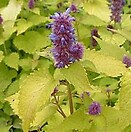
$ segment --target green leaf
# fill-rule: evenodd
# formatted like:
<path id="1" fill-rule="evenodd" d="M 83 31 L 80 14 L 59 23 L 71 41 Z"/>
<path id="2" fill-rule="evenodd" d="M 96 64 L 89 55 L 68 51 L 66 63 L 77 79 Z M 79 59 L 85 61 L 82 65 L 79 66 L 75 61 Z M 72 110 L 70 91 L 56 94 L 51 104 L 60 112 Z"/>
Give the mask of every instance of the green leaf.
<path id="1" fill-rule="evenodd" d="M 17 71 L 18 69 L 19 55 L 16 53 L 11 53 L 10 55 L 6 56 L 4 60 L 5 64 L 12 68 L 16 69 Z M 13 61 L 12 62 L 12 60 L 13 60 Z"/>
<path id="2" fill-rule="evenodd" d="M 53 104 L 50 104 L 48 105 L 40 111 L 36 113 L 36 116 L 31 126 L 35 126 L 39 127 L 40 126 L 47 121 L 47 119 L 53 115 L 56 111 L 57 110 L 57 106 Z"/>
<path id="3" fill-rule="evenodd" d="M 26 32 L 25 35 L 20 35 L 14 39 L 14 43 L 16 47 L 20 50 L 23 50 L 27 53 L 31 53 L 29 54 L 35 53 L 35 52 L 40 50 L 40 49 L 45 47 L 50 44 L 46 43 L 44 37 L 39 33 L 35 31 L 28 31 L 30 32 Z"/>
<path id="4" fill-rule="evenodd" d="M 131 72 L 126 72 L 128 73 L 125 73 L 123 77 L 121 79 L 121 87 L 119 97 L 119 101 L 118 105 L 120 110 L 122 112 L 121 119 L 122 117 L 121 121 L 120 119 L 121 127 L 125 127 L 129 125 L 130 124 L 131 126 L 131 117 L 130 119 L 131 115 L 131 98 L 130 100 L 131 94 Z"/>
<path id="5" fill-rule="evenodd" d="M 109 43 L 120 46 L 121 45 L 126 41 L 126 38 L 117 33 L 113 33 L 115 34 L 111 33 L 111 31 L 107 31 L 109 30 L 103 28 L 99 28 L 99 31 L 98 32 L 100 36 L 102 39 L 103 40 L 107 42 L 108 43 Z"/>
<path id="6" fill-rule="evenodd" d="M 119 123 L 120 118 L 121 114 L 122 113 L 118 110 L 110 107 L 102 107 L 102 115 L 104 116 L 105 120 L 106 127 L 105 132 L 112 132 L 110 131 L 115 132 L 121 132 L 122 128 L 120 124 Z"/>
<path id="7" fill-rule="evenodd" d="M 5 100 L 9 102 L 12 108 L 14 113 L 17 115 L 19 115 L 18 108 L 19 98 L 18 100 L 19 96 L 19 93 L 17 93 L 13 95 L 6 98 Z M 19 117 L 21 118 L 20 115 Z"/>
<path id="8" fill-rule="evenodd" d="M 127 70 L 124 65 L 121 61 L 117 60 L 114 58 L 113 57 L 104 55 L 98 51 L 91 50 L 91 51 L 89 50 L 85 50 L 85 54 L 83 58 L 85 60 L 90 60 L 94 64 L 96 68 L 98 73 L 103 73 L 109 76 L 115 77 L 125 73 Z"/>
<path id="9" fill-rule="evenodd" d="M 109 22 L 110 20 L 110 12 L 109 8 L 107 4 L 107 1 L 105 0 L 94 0 L 92 1 L 87 1 L 84 3 L 83 4 L 83 5 L 85 12 L 89 13 L 90 15 L 94 15 L 101 19 L 102 20 L 106 22 Z"/>
<path id="10" fill-rule="evenodd" d="M 56 85 L 56 83 L 51 75 L 48 70 L 49 69 L 43 68 L 45 69 L 40 69 L 39 71 L 35 71 L 35 72 L 30 74 L 24 81 L 21 85 L 20 88 L 19 102 L 18 109 L 19 110 L 18 112 L 20 116 L 22 119 L 22 125 L 24 132 L 28 132 L 31 123 L 32 123 L 36 116 L 36 114 L 39 110 L 49 99 L 51 93 Z"/>
<path id="11" fill-rule="evenodd" d="M 4 91 L 7 87 L 8 86 L 9 86 L 12 81 L 13 78 L 16 77 L 16 73 L 17 74 L 15 70 L 10 70 L 6 67 L 8 66 L 5 66 L 2 62 L 0 65 L 0 92 Z"/>
<path id="12" fill-rule="evenodd" d="M 90 86 L 90 84 L 86 74 L 86 72 L 83 66 L 78 62 L 72 64 L 67 68 L 61 69 L 61 72 L 67 81 L 69 81 L 69 83 L 73 84 L 75 87 L 77 91 L 82 92 L 87 90 L 90 91 L 92 90 Z"/>
<path id="13" fill-rule="evenodd" d="M 80 130 L 89 129 L 91 126 L 89 114 L 88 116 L 83 109 L 80 109 L 78 110 L 68 117 L 60 124 L 55 128 L 51 131 L 54 132 L 66 132 L 70 130 L 70 132 L 71 132 L 71 130 L 75 129 Z"/>
<path id="14" fill-rule="evenodd" d="M 10 96 L 16 93 L 17 91 L 18 93 L 19 87 L 19 80 L 15 80 L 17 81 L 12 82 L 10 86 L 9 86 L 5 92 L 6 97 Z"/>
<path id="15" fill-rule="evenodd" d="M 4 57 L 3 52 L 4 51 L 0 51 L 0 63 L 2 61 Z"/>
<path id="16" fill-rule="evenodd" d="M 97 27 L 102 26 L 107 24 L 96 16 L 94 15 L 89 15 L 85 14 L 87 15 L 82 15 L 82 17 L 78 18 L 78 22 L 86 25 L 88 25 L 92 26 L 90 25 L 95 26 L 99 26 Z"/>
<path id="17" fill-rule="evenodd" d="M 119 60 L 122 61 L 124 55 L 125 55 L 129 56 L 129 52 L 128 54 L 125 49 L 113 44 L 109 43 L 106 42 L 97 38 L 95 38 L 100 46 L 101 48 L 100 52 L 105 55 L 111 56 L 114 57 L 114 58 Z"/>
<path id="18" fill-rule="evenodd" d="M 122 21 L 121 25 L 122 23 L 122 28 L 126 30 L 131 31 L 131 21 L 130 14 L 124 14 L 122 17 Z"/>
<path id="19" fill-rule="evenodd" d="M 17 17 L 21 10 L 22 4 L 22 2 L 20 1 L 14 0 L 10 0 L 8 4 L 9 5 L 4 8 L 3 9 L 1 12 L 1 14 L 3 18 L 4 21 L 3 26 L 4 30 L 3 35 L 5 40 L 6 40 L 10 37 L 13 32 L 15 32 L 16 28 L 14 27 L 15 21 Z"/>
<path id="20" fill-rule="evenodd" d="M 14 0 L 10 0 L 8 4 L 8 6 L 7 6 L 2 10 L 1 14 L 5 22 L 6 21 L 11 20 L 11 21 L 15 21 L 17 17 L 18 13 L 19 14 L 21 10 L 21 5 L 22 5 L 21 1 Z"/>
<path id="21" fill-rule="evenodd" d="M 123 36 L 124 37 L 128 40 L 131 41 L 131 36 L 130 38 L 131 34 L 131 31 L 125 30 L 126 29 L 123 29 L 115 31 L 116 32 Z"/>
<path id="22" fill-rule="evenodd" d="M 25 19 L 19 19 L 17 23 L 17 35 L 18 35 L 24 32 L 30 27 L 32 26 L 32 22 L 28 21 Z"/>

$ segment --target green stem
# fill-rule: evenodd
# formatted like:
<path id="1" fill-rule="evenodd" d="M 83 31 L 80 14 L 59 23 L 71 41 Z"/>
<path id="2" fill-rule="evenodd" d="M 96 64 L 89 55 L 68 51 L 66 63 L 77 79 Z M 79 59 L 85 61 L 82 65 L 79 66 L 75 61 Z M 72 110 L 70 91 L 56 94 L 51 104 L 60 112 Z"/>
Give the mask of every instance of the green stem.
<path id="1" fill-rule="evenodd" d="M 3 44 L 5 53 L 5 55 L 9 54 L 7 52 L 6 46 L 7 45 Z"/>
<path id="2" fill-rule="evenodd" d="M 73 114 L 74 111 L 73 106 L 72 93 L 71 94 L 70 84 L 67 85 L 68 92 L 69 104 L 70 110 L 70 114 Z"/>
<path id="3" fill-rule="evenodd" d="M 55 95 L 54 96 L 54 97 L 56 104 L 58 108 L 57 110 L 65 119 L 66 117 L 66 116 L 59 104 L 57 99 Z"/>

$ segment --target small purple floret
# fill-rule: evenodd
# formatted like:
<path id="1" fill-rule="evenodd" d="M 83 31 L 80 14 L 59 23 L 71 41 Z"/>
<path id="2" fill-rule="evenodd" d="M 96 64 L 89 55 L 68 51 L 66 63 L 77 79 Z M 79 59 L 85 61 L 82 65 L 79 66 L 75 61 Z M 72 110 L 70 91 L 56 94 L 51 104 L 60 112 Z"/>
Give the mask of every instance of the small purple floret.
<path id="1" fill-rule="evenodd" d="M 93 102 L 89 107 L 88 113 L 91 115 L 97 115 L 101 113 L 101 107 L 99 103 L 97 102 Z"/>
<path id="2" fill-rule="evenodd" d="M 29 9 L 33 9 L 35 5 L 35 0 L 29 0 L 28 3 L 28 5 Z"/>
<path id="3" fill-rule="evenodd" d="M 129 67 L 131 67 L 131 57 L 126 56 L 125 54 L 122 61 L 125 65 L 126 64 L 127 69 Z"/>
<path id="4" fill-rule="evenodd" d="M 84 92 L 81 94 L 81 98 L 84 99 L 84 95 L 90 96 L 90 92 L 86 92 L 88 91 Z"/>
<path id="5" fill-rule="evenodd" d="M 51 96 L 53 96 L 59 91 L 57 87 L 56 86 L 51 94 Z"/>
<path id="6" fill-rule="evenodd" d="M 75 4 L 72 4 L 70 7 L 71 11 L 75 13 L 76 11 L 77 13 L 77 8 Z"/>

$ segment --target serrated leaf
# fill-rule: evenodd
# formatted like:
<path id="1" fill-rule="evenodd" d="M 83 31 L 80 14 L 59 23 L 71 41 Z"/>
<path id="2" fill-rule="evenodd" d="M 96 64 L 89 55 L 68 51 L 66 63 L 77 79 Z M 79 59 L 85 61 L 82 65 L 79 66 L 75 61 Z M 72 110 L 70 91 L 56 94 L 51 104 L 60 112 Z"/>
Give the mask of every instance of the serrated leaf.
<path id="1" fill-rule="evenodd" d="M 6 67 L 8 66 L 5 66 L 2 62 L 0 65 L 0 92 L 4 91 L 7 87 L 9 84 L 10 86 L 10 82 L 11 83 L 13 78 L 16 77 L 17 74 L 15 70 L 10 70 Z"/>
<path id="2" fill-rule="evenodd" d="M 16 53 L 11 53 L 10 55 L 6 56 L 4 60 L 5 64 L 12 68 L 16 69 L 17 71 L 18 69 L 19 55 Z M 12 60 L 13 60 L 13 61 L 12 62 Z"/>
<path id="3" fill-rule="evenodd" d="M 22 5 L 21 1 L 14 0 L 10 0 L 7 7 L 6 7 L 2 10 L 1 14 L 5 22 L 6 21 L 11 20 L 11 21 L 15 21 L 18 14 L 20 13 L 21 9 L 21 3 Z"/>
<path id="4" fill-rule="evenodd" d="M 92 126 L 91 125 L 89 122 L 90 120 L 89 115 L 87 115 L 83 109 L 80 109 L 78 110 L 64 120 L 62 123 L 52 130 L 52 132 L 68 132 L 70 129 L 70 131 L 74 129 L 82 130 L 84 129 L 88 129 Z"/>
<path id="5" fill-rule="evenodd" d="M 77 91 L 82 92 L 87 90 L 90 91 L 92 90 L 90 86 L 90 84 L 86 74 L 86 72 L 83 66 L 78 62 L 72 64 L 67 68 L 61 69 L 61 72 L 67 81 L 69 81 L 69 83 L 73 84 L 75 87 Z"/>
<path id="6" fill-rule="evenodd" d="M 102 112 L 103 117 L 104 115 L 106 127 L 105 130 L 105 132 L 112 132 L 110 131 L 115 132 L 121 132 L 122 129 L 120 124 L 119 123 L 120 118 L 121 114 L 121 112 L 120 111 L 110 107 L 103 107 Z"/>
<path id="7" fill-rule="evenodd" d="M 24 19 L 20 19 L 19 21 L 18 19 L 17 28 L 17 35 L 18 35 L 24 32 L 30 27 L 32 26 L 32 22 L 28 21 Z"/>
<path id="8" fill-rule="evenodd" d="M 16 31 L 16 28 L 14 27 L 15 21 L 17 17 L 21 10 L 22 4 L 22 2 L 20 1 L 14 0 L 10 0 L 8 4 L 9 5 L 4 8 L 3 9 L 1 12 L 1 14 L 3 18 L 4 21 L 3 26 L 4 30 L 3 35 L 5 40 L 6 40 L 10 37 L 12 33 Z"/>
<path id="9" fill-rule="evenodd" d="M 102 39 L 103 40 L 107 42 L 107 43 L 111 43 L 119 46 L 123 44 L 126 40 L 126 38 L 122 36 L 121 35 L 116 33 L 112 34 L 111 32 L 106 29 L 102 28 L 101 27 L 98 31 L 99 34 Z"/>
<path id="10" fill-rule="evenodd" d="M 48 105 L 40 111 L 36 113 L 36 116 L 31 126 L 35 127 L 33 126 L 37 127 L 36 126 L 38 127 L 42 125 L 45 121 L 48 121 L 46 120 L 56 112 L 57 106 L 53 104 L 50 104 Z"/>
<path id="11" fill-rule="evenodd" d="M 118 103 L 119 108 L 122 113 L 122 118 L 124 119 L 120 120 L 121 122 L 121 126 L 125 127 L 129 125 L 130 124 L 131 126 L 131 117 L 130 119 L 131 115 L 131 97 L 130 99 L 131 95 L 131 72 L 127 72 L 121 79 L 121 87 L 119 97 L 119 105 Z"/>
<path id="12" fill-rule="evenodd" d="M 17 91 L 18 93 L 19 87 L 19 81 L 17 79 L 16 81 L 12 82 L 10 86 L 9 86 L 5 92 L 6 97 L 10 96 L 16 93 Z"/>
<path id="13" fill-rule="evenodd" d="M 102 26 L 107 24 L 104 22 L 96 16 L 94 15 L 86 15 L 88 14 L 84 15 L 81 17 L 80 16 L 80 20 L 77 22 L 79 22 L 86 25 L 89 25 L 92 26 L 90 25 L 95 26 L 99 26 L 97 27 Z M 78 17 L 78 19 L 79 19 L 79 18 Z"/>
<path id="14" fill-rule="evenodd" d="M 56 83 L 51 75 L 48 70 L 48 69 L 44 68 L 46 69 L 41 69 L 38 71 L 36 71 L 28 76 L 21 85 L 20 88 L 19 105 L 18 104 L 19 114 L 22 119 L 22 125 L 24 132 L 28 132 L 30 125 L 33 121 L 35 118 L 36 114 L 43 105 L 47 102 L 49 98 L 51 93 L 56 85 Z"/>
<path id="15" fill-rule="evenodd" d="M 110 17 L 108 16 L 110 16 L 110 12 L 109 8 L 107 4 L 107 1 L 105 0 L 95 0 L 91 1 L 87 1 L 84 3 L 83 4 L 83 5 L 85 12 L 89 13 L 90 15 L 94 15 L 101 19 L 102 20 L 106 22 L 109 22 L 110 21 Z"/>
<path id="16" fill-rule="evenodd" d="M 96 68 L 98 73 L 103 73 L 109 76 L 110 76 L 114 77 L 119 76 L 125 73 L 127 70 L 124 65 L 121 61 L 117 60 L 113 57 L 104 55 L 98 51 L 90 50 L 92 51 L 88 50 L 85 50 L 85 54 L 83 59 L 86 60 L 90 60 L 94 64 Z"/>
<path id="17" fill-rule="evenodd" d="M 14 39 L 14 43 L 16 47 L 20 50 L 23 50 L 28 53 L 35 53 L 35 52 L 40 50 L 40 49 L 45 47 L 49 44 L 47 42 L 46 44 L 44 37 L 39 33 L 35 31 L 28 31 L 30 32 L 26 32 L 25 35 L 20 35 Z"/>
<path id="18" fill-rule="evenodd" d="M 14 113 L 17 115 L 19 115 L 18 110 L 18 105 L 19 101 L 18 96 L 19 98 L 19 93 L 17 93 L 13 95 L 6 98 L 5 100 L 9 102 L 12 108 Z"/>
<path id="19" fill-rule="evenodd" d="M 123 29 L 115 31 L 116 32 L 123 36 L 124 37 L 128 40 L 131 41 L 131 36 L 130 38 L 131 34 L 131 31 L 125 30 L 126 29 Z"/>
<path id="20" fill-rule="evenodd" d="M 125 49 L 111 43 L 108 43 L 104 41 L 97 38 L 95 38 L 100 46 L 101 48 L 100 52 L 105 55 L 111 56 L 114 57 L 114 58 L 119 60 L 122 61 L 124 55 L 125 55 L 129 56 L 129 52 L 128 54 Z"/>

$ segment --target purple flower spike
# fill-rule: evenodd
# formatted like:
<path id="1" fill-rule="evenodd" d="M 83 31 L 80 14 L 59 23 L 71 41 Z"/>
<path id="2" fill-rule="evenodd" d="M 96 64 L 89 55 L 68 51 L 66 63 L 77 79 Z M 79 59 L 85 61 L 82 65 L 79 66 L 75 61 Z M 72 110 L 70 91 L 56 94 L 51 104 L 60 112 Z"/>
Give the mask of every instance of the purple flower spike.
<path id="1" fill-rule="evenodd" d="M 120 23 L 121 19 L 122 9 L 125 4 L 125 0 L 111 0 L 111 7 L 110 5 L 111 13 L 111 17 L 110 15 L 111 20 L 115 22 L 116 23 Z"/>
<path id="2" fill-rule="evenodd" d="M 101 113 L 101 107 L 99 103 L 97 102 L 93 102 L 89 107 L 88 113 L 91 115 L 97 115 Z"/>
<path id="3" fill-rule="evenodd" d="M 4 23 L 3 22 L 3 19 L 0 15 L 0 24 Z"/>
<path id="4" fill-rule="evenodd" d="M 28 3 L 28 5 L 29 9 L 33 9 L 35 5 L 35 0 L 29 0 Z"/>
<path id="5" fill-rule="evenodd" d="M 127 69 L 129 67 L 131 67 L 131 57 L 126 56 L 125 54 L 122 61 L 125 65 L 126 64 Z"/>
<path id="6" fill-rule="evenodd" d="M 50 15 L 50 19 L 54 19 L 54 20 L 50 27 L 52 30 L 52 34 L 51 32 L 50 36 L 49 36 L 52 42 L 54 47 L 53 47 L 52 51 L 55 62 L 55 66 L 58 68 L 64 68 L 67 64 L 67 66 L 71 63 L 81 59 L 83 55 L 83 51 L 84 49 L 82 45 L 77 42 L 76 41 L 75 34 L 73 26 L 73 20 L 74 22 L 75 18 L 71 17 L 69 13 L 71 12 L 71 9 L 69 8 L 65 11 L 67 12 L 62 13 L 58 12 L 51 16 Z"/>

